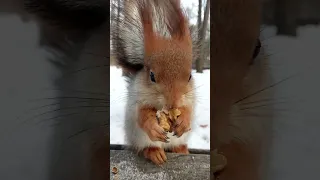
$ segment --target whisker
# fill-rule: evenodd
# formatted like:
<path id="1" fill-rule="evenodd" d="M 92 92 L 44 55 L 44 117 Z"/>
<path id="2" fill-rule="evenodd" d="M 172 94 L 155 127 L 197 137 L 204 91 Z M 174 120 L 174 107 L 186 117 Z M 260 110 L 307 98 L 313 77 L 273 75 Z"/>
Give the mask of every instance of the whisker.
<path id="1" fill-rule="evenodd" d="M 100 92 L 93 92 L 81 90 L 66 89 L 53 89 L 51 90 L 56 91 L 71 92 L 75 92 L 88 94 L 95 95 L 104 96 L 108 97 L 110 96 L 106 93 Z"/>
<path id="2" fill-rule="evenodd" d="M 99 107 L 106 108 L 106 106 L 75 106 L 73 107 L 69 107 L 59 108 L 49 111 L 39 114 L 36 115 L 21 122 L 22 124 L 26 124 L 25 123 L 38 117 L 40 117 L 44 115 L 59 111 L 64 110 L 72 109 L 81 108 L 97 108 Z"/>
<path id="3" fill-rule="evenodd" d="M 250 110 L 262 107 L 265 107 L 278 104 L 283 104 L 288 102 L 279 102 L 277 103 L 272 103 L 261 105 L 254 106 L 242 108 L 239 108 L 239 110 Z"/>
<path id="4" fill-rule="evenodd" d="M 279 81 L 275 83 L 260 90 L 256 91 L 256 92 L 242 98 L 235 102 L 234 105 L 239 103 L 256 95 L 269 89 L 276 87 L 278 85 L 279 85 L 284 82 L 296 76 L 299 73 L 292 75 Z"/>
<path id="5" fill-rule="evenodd" d="M 231 117 L 237 117 L 241 118 L 246 117 L 254 117 L 261 118 L 271 117 L 271 118 L 277 114 L 279 114 L 276 116 L 279 116 L 281 114 L 282 117 L 283 113 L 290 113 L 291 116 L 293 112 L 294 113 L 297 113 L 298 109 L 297 110 L 285 108 L 269 107 L 271 108 L 264 108 L 261 111 L 256 109 L 253 111 L 249 111 L 243 110 L 245 111 L 232 112 L 230 113 Z"/>
<path id="6" fill-rule="evenodd" d="M 279 98 L 275 99 L 271 98 L 264 98 L 266 99 L 261 99 L 254 101 L 247 102 L 243 102 L 239 104 L 239 105 L 243 106 L 241 105 L 246 105 L 259 103 L 271 101 L 282 100 L 289 100 L 289 98 Z"/>
<path id="7" fill-rule="evenodd" d="M 210 100 L 210 95 L 209 97 L 205 96 L 207 97 L 202 96 L 199 94 L 195 94 L 196 98 L 196 100 L 200 101 L 203 100 Z M 187 94 L 186 96 L 188 97 L 192 97 L 192 96 Z"/>
<path id="8" fill-rule="evenodd" d="M 22 116 L 26 115 L 30 113 L 30 111 L 33 111 L 38 110 L 43 108 L 52 106 L 61 104 L 59 103 L 52 103 L 50 104 L 49 104 L 38 107 L 31 108 L 25 111 L 19 116 L 15 119 L 18 120 L 22 117 L 20 116 Z"/>
<path id="9" fill-rule="evenodd" d="M 235 118 L 246 118 L 250 117 L 253 118 L 251 117 L 263 118 L 272 117 L 274 114 L 274 112 L 270 113 L 266 113 L 262 114 L 260 111 L 260 113 L 254 112 L 256 113 L 250 112 L 245 112 L 247 113 L 236 114 L 232 114 L 232 116 L 230 117 Z"/>
<path id="10" fill-rule="evenodd" d="M 79 97 L 73 96 L 75 97 L 69 96 L 70 97 L 66 96 L 60 96 L 56 97 L 50 97 L 46 98 L 32 99 L 28 101 L 33 102 L 45 100 L 52 100 L 67 99 L 78 99 L 85 100 L 83 99 L 88 100 L 94 100 L 107 102 L 108 100 L 109 99 L 95 98 L 83 97 Z"/>
<path id="11" fill-rule="evenodd" d="M 70 139 L 78 135 L 88 131 L 92 129 L 90 128 L 86 128 L 88 129 L 84 129 L 79 131 L 72 135 L 67 138 L 68 139 Z"/>
<path id="12" fill-rule="evenodd" d="M 85 54 L 91 55 L 99 57 L 108 58 L 108 56 L 97 54 L 96 54 L 92 52 L 82 52 Z"/>
<path id="13" fill-rule="evenodd" d="M 138 104 L 138 105 L 142 102 L 138 101 L 135 101 L 135 102 L 127 107 L 132 108 L 134 106 Z"/>
<path id="14" fill-rule="evenodd" d="M 16 130 L 24 124 L 22 123 L 18 123 L 12 128 L 9 128 L 9 130 L 7 130 L 7 132 L 3 134 L 7 134 L 9 135 L 15 133 Z M 74 115 L 80 114 L 82 113 L 77 112 L 79 113 L 74 113 L 61 115 L 53 117 L 46 119 L 47 120 L 52 120 L 60 118 Z M 0 137 L 6 137 L 3 135 L 1 136 Z"/>
<path id="15" fill-rule="evenodd" d="M 48 88 L 42 88 L 38 90 L 45 91 L 56 91 L 71 92 L 75 92 L 88 94 L 97 95 L 105 96 L 109 95 L 103 92 L 95 92 L 83 90 L 76 89 L 72 89 L 54 88 L 46 87 Z"/>
<path id="16" fill-rule="evenodd" d="M 97 68 L 108 67 L 111 65 L 103 64 L 105 65 L 98 65 L 90 67 L 88 67 L 76 70 L 68 73 L 67 75 L 70 75 L 81 72 L 85 70 L 92 70 L 93 68 L 93 70 Z"/>
<path id="17" fill-rule="evenodd" d="M 193 91 L 202 86 L 204 85 L 198 85 L 200 86 L 195 86 L 197 87 L 193 88 L 189 91 L 188 91 L 182 95 L 185 95 Z"/>
<path id="18" fill-rule="evenodd" d="M 45 119 L 43 119 L 39 121 L 36 123 L 35 124 L 37 125 L 45 121 L 54 120 L 59 118 L 66 117 L 79 114 L 82 114 L 78 112 L 76 113 L 72 113 L 60 115 Z"/>
<path id="19" fill-rule="evenodd" d="M 96 128 L 98 128 L 103 127 L 108 125 L 108 123 L 103 124 L 98 126 L 96 126 L 92 128 L 86 128 L 79 131 L 73 134 L 66 138 L 69 139 L 70 139 L 83 133 L 87 132 Z"/>
<path id="20" fill-rule="evenodd" d="M 52 106 L 62 104 L 59 102 L 57 103 L 47 104 L 39 107 L 35 107 L 28 110 L 29 111 L 33 111 L 38 110 L 43 108 Z M 90 101 L 76 101 L 73 103 L 90 103 Z M 103 104 L 108 102 L 99 102 L 97 103 L 102 103 Z"/>

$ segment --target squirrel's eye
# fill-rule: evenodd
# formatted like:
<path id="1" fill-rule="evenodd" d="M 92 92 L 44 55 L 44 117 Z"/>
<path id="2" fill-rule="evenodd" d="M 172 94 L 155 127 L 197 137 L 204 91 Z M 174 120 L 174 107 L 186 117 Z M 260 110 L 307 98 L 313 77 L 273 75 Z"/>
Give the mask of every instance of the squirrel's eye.
<path id="1" fill-rule="evenodd" d="M 258 55 L 260 53 L 261 43 L 260 39 L 258 39 L 257 42 L 256 46 L 254 50 L 252 59 L 250 63 L 251 66 L 253 64 L 255 59 Z"/>
<path id="2" fill-rule="evenodd" d="M 191 79 L 192 77 L 191 73 L 188 80 L 188 83 Z"/>
<path id="3" fill-rule="evenodd" d="M 150 78 L 152 82 L 156 82 L 155 79 L 154 73 L 152 72 L 150 72 Z"/>

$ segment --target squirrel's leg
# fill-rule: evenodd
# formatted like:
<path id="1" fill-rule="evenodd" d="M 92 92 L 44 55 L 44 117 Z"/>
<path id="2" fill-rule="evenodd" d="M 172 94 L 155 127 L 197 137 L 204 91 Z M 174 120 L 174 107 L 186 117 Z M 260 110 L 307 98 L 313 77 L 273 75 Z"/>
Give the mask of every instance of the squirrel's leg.
<path id="1" fill-rule="evenodd" d="M 160 165 L 164 163 L 167 159 L 166 154 L 165 156 L 165 152 L 163 148 L 155 147 L 148 147 L 143 150 L 144 157 L 150 160 L 154 163 L 158 165 Z"/>
<path id="2" fill-rule="evenodd" d="M 172 150 L 170 150 L 174 153 L 187 154 L 189 154 L 188 146 L 185 144 L 183 144 L 172 148 Z"/>
<path id="3" fill-rule="evenodd" d="M 151 141 L 160 141 L 168 143 L 170 141 L 166 140 L 170 138 L 167 137 L 167 133 L 158 123 L 158 121 L 156 117 L 156 109 L 148 107 L 140 107 L 139 112 L 139 116 L 138 123 L 140 127 L 149 137 Z"/>

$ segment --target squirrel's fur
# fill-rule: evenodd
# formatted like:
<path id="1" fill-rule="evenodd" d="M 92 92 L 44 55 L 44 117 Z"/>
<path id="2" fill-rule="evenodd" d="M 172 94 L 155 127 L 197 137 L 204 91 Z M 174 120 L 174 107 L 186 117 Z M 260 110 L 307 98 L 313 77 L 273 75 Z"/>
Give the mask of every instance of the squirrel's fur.
<path id="1" fill-rule="evenodd" d="M 194 112 L 195 100 L 194 83 L 191 77 L 192 63 L 195 58 L 196 46 L 196 39 L 190 32 L 188 19 L 180 7 L 180 2 L 176 0 L 152 0 L 146 1 L 142 0 L 132 1 L 129 0 L 124 3 L 125 5 L 119 19 L 114 19 L 116 24 L 111 31 L 113 53 L 119 65 L 130 74 L 128 81 L 128 99 L 126 107 L 125 125 L 126 139 L 128 144 L 138 151 L 142 151 L 146 148 L 153 147 L 164 149 L 171 150 L 181 145 L 186 145 L 189 132 L 185 132 L 179 137 L 168 134 L 171 142 L 152 141 L 139 122 L 142 120 L 139 114 L 141 109 L 147 108 L 151 111 L 161 110 L 164 106 L 177 107 L 187 107 L 188 110 L 186 114 L 192 123 Z M 150 82 L 149 72 L 154 72 L 156 83 Z"/>
<path id="2" fill-rule="evenodd" d="M 117 63 L 132 74 L 134 74 L 142 69 L 144 65 L 144 43 L 143 30 L 141 18 L 139 14 L 139 10 L 144 6 L 147 1 L 141 0 L 134 1 L 130 0 L 124 0 L 124 8 L 116 4 L 112 4 L 116 10 L 118 8 L 123 11 L 119 14 L 119 17 L 111 16 L 112 20 L 117 24 L 111 27 L 111 37 L 112 41 L 111 43 L 113 51 L 112 50 L 112 55 L 116 57 Z M 167 0 L 163 1 L 159 0 L 149 0 L 148 3 L 152 9 L 152 15 L 153 19 L 151 20 L 154 26 L 153 26 L 155 30 L 159 35 L 168 38 L 172 37 L 171 36 L 167 25 L 169 17 L 172 21 L 170 25 L 179 20 L 175 19 L 175 10 L 172 6 L 172 3 L 180 2 L 176 0 Z M 198 50 L 197 31 L 196 27 L 190 27 L 191 35 L 192 39 L 193 55 L 193 59 L 196 59 Z M 184 16 L 186 16 L 185 12 L 182 12 Z M 177 28 L 176 26 L 171 28 Z"/>
<path id="3" fill-rule="evenodd" d="M 65 28 L 77 29 L 86 30 L 91 30 L 95 29 L 101 25 L 108 20 L 108 14 L 109 2 L 104 0 L 50 0 L 24 0 L 23 3 L 25 10 L 29 13 L 36 15 L 37 18 L 41 19 L 46 23 L 54 25 Z"/>

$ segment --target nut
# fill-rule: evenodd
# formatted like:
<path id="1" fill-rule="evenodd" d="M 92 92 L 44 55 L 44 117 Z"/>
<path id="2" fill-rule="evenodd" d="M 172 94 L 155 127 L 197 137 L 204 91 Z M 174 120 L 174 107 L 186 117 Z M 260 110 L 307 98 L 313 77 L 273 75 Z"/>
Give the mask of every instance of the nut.
<path id="1" fill-rule="evenodd" d="M 112 168 L 112 173 L 115 174 L 119 173 L 118 172 L 118 169 L 115 167 Z"/>
<path id="2" fill-rule="evenodd" d="M 181 115 L 181 111 L 178 109 L 172 109 L 168 111 L 164 109 L 160 110 L 162 111 L 158 110 L 156 114 L 156 115 L 158 119 L 159 124 L 165 131 L 169 131 L 171 130 L 171 126 L 177 118 Z"/>

